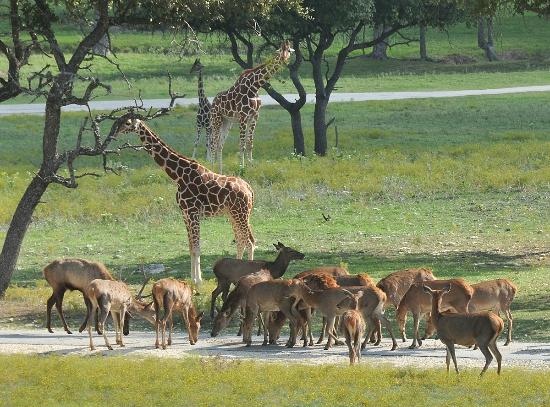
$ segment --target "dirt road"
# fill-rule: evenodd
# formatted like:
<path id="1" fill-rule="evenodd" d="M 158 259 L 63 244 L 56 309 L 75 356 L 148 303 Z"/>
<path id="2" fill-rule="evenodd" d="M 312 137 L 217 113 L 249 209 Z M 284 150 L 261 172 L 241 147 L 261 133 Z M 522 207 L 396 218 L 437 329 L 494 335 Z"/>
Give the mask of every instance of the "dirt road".
<path id="1" fill-rule="evenodd" d="M 105 347 L 102 337 L 95 335 L 94 340 L 97 350 L 91 353 L 88 348 L 88 335 L 81 334 L 66 335 L 59 329 L 53 334 L 40 330 L 24 329 L 26 330 L 0 330 L 0 353 L 49 354 L 85 356 L 100 353 L 106 356 L 118 356 L 123 355 L 134 357 L 184 358 L 189 356 L 218 357 L 234 360 L 245 359 L 268 362 L 315 364 L 348 364 L 347 346 L 337 346 L 325 352 L 321 345 L 305 348 L 298 346 L 289 350 L 282 345 L 261 346 L 261 337 L 254 337 L 253 347 L 247 348 L 242 344 L 239 337 L 226 335 L 212 339 L 207 333 L 201 333 L 198 343 L 192 347 L 189 343 L 186 334 L 176 330 L 174 345 L 166 350 L 158 350 L 154 348 L 155 337 L 153 332 L 133 332 L 125 340 L 126 348 L 115 347 L 114 351 L 108 351 Z M 389 351 L 391 343 L 386 339 L 380 347 L 369 346 L 363 353 L 362 363 L 384 364 L 402 367 L 445 367 L 445 348 L 438 340 L 430 339 L 419 349 L 411 350 L 407 348 L 408 344 L 399 343 L 400 347 L 397 351 Z M 514 342 L 509 346 L 502 346 L 501 340 L 499 348 L 503 356 L 503 367 L 523 367 L 533 369 L 550 369 L 550 344 L 541 343 Z M 459 368 L 472 367 L 481 369 L 485 359 L 479 350 L 459 348 L 457 354 Z M 109 333 L 109 339 L 114 341 L 114 333 Z"/>

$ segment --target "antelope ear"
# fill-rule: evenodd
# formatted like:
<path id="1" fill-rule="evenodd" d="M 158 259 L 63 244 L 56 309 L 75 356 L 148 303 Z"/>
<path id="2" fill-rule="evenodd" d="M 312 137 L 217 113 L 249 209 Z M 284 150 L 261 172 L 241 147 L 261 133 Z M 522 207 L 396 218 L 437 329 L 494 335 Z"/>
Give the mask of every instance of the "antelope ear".
<path id="1" fill-rule="evenodd" d="M 423 287 L 423 291 L 431 295 L 433 292 L 433 290 L 429 287 L 425 285 L 421 286 Z"/>

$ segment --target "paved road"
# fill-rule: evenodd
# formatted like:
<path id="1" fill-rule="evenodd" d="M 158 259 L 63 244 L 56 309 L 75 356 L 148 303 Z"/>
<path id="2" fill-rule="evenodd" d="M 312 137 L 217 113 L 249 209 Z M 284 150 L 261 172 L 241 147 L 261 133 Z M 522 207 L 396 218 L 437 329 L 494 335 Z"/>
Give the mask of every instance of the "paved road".
<path id="1" fill-rule="evenodd" d="M 331 97 L 331 102 L 376 101 L 406 99 L 439 98 L 484 95 L 492 95 L 518 93 L 539 92 L 550 92 L 550 85 L 541 85 L 539 86 L 509 87 L 509 88 L 488 89 L 445 91 L 425 91 L 403 92 L 382 92 L 360 93 L 334 93 Z M 0 115 L 19 114 L 43 114 L 45 109 L 45 104 L 35 103 L 37 104 L 6 104 L 0 105 Z M 116 101 L 92 101 L 90 104 L 92 110 L 111 110 L 118 107 L 125 106 L 130 106 L 134 104 L 134 100 L 120 100 Z M 168 106 L 169 99 L 148 99 L 143 101 L 145 108 L 158 108 Z M 183 106 L 195 105 L 199 103 L 197 98 L 185 98 L 177 100 L 177 105 Z M 268 95 L 260 95 L 263 105 L 277 105 L 277 102 Z M 82 111 L 87 110 L 85 106 L 71 105 L 63 108 L 64 111 Z M 298 98 L 298 94 L 286 94 L 285 97 L 289 100 L 294 100 Z M 307 103 L 314 103 L 315 99 L 315 95 L 307 95 Z"/>
<path id="2" fill-rule="evenodd" d="M 125 340 L 126 348 L 115 346 L 115 350 L 107 352 L 102 337 L 94 334 L 95 353 L 113 356 L 127 355 L 133 357 L 157 357 L 180 358 L 189 356 L 220 357 L 228 360 L 249 359 L 265 362 L 289 362 L 311 364 L 348 364 L 347 346 L 337 346 L 325 352 L 321 345 L 305 348 L 298 346 L 289 350 L 282 345 L 261 346 L 261 337 L 253 337 L 253 344 L 251 348 L 244 347 L 239 338 L 233 335 L 228 335 L 212 338 L 206 333 L 201 333 L 198 343 L 193 346 L 189 345 L 186 334 L 176 330 L 174 345 L 166 350 L 154 349 L 155 336 L 153 332 L 132 332 Z M 45 330 L 27 329 L 0 330 L 0 353 L 52 354 L 85 356 L 90 354 L 87 334 L 78 334 L 68 335 L 59 329 L 52 335 Z M 385 339 L 380 347 L 369 346 L 363 353 L 362 363 L 380 363 L 403 367 L 407 366 L 445 368 L 445 349 L 439 340 L 426 340 L 421 349 L 409 350 L 404 343 L 399 342 L 400 348 L 395 351 L 390 351 L 391 342 Z M 524 367 L 532 369 L 550 369 L 550 344 L 540 343 L 513 342 L 510 346 L 504 347 L 501 340 L 499 348 L 503 356 L 503 369 L 510 367 Z M 480 351 L 457 347 L 458 368 L 472 368 L 481 370 L 484 364 L 484 358 Z M 108 332 L 109 339 L 114 342 L 114 332 Z M 495 370 L 496 362 L 490 367 Z"/>

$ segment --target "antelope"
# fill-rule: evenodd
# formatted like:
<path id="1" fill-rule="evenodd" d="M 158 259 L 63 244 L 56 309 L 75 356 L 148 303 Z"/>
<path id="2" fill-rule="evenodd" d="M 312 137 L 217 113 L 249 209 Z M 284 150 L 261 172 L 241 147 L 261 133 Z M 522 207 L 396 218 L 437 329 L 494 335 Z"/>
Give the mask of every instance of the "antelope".
<path id="1" fill-rule="evenodd" d="M 194 345 L 197 341 L 200 328 L 200 322 L 203 316 L 204 312 L 197 314 L 196 309 L 192 301 L 193 291 L 191 287 L 188 283 L 171 278 L 165 278 L 155 282 L 152 288 L 152 294 L 156 312 L 156 322 L 155 326 L 156 336 L 155 348 L 159 349 L 159 331 L 162 326 L 162 349 L 166 349 L 166 324 L 169 319 L 170 321 L 169 337 L 167 342 L 170 347 L 172 343 L 173 319 L 173 310 L 181 311 L 188 333 L 190 345 Z M 162 320 L 160 317 L 160 310 L 163 307 L 164 312 Z"/>
<path id="2" fill-rule="evenodd" d="M 508 279 L 499 279 L 495 280 L 486 281 L 470 285 L 474 290 L 472 298 L 469 304 L 469 313 L 492 310 L 496 314 L 500 316 L 500 311 L 504 312 L 507 318 L 508 326 L 507 338 L 504 346 L 508 346 L 512 339 L 512 328 L 513 320 L 510 307 L 518 288 Z"/>
<path id="3" fill-rule="evenodd" d="M 263 313 L 277 311 L 282 311 L 290 321 L 291 329 L 291 334 L 287 347 L 293 347 L 296 340 L 297 328 L 301 323 L 299 313 L 296 317 L 292 311 L 292 305 L 288 298 L 293 297 L 299 301 L 304 293 L 311 290 L 300 280 L 268 280 L 253 285 L 248 291 L 246 302 L 246 308 L 245 317 L 243 325 L 243 341 L 247 346 L 251 346 L 252 326 L 254 320 L 259 313 Z M 264 340 L 262 345 L 266 346 L 269 342 L 267 329 L 264 329 Z"/>
<path id="4" fill-rule="evenodd" d="M 246 300 L 249 289 L 254 285 L 260 282 L 272 280 L 272 276 L 268 270 L 261 270 L 257 272 L 243 276 L 238 282 L 234 290 L 230 292 L 221 309 L 216 314 L 214 318 L 211 336 L 214 337 L 218 335 L 220 331 L 226 327 L 237 310 L 240 309 L 243 311 L 243 317 L 246 304 Z M 242 329 L 242 324 L 238 334 L 240 336 Z"/>
<path id="5" fill-rule="evenodd" d="M 414 282 L 430 281 L 435 279 L 431 269 L 425 268 L 412 268 L 410 269 L 406 269 L 394 272 L 380 280 L 377 284 L 377 287 L 381 289 L 386 293 L 388 301 L 397 309 L 401 300 Z M 403 343 L 407 342 L 404 329 L 401 333 Z"/>
<path id="6" fill-rule="evenodd" d="M 335 277 L 337 284 L 342 287 L 351 286 L 375 286 L 374 281 L 368 274 L 364 273 L 362 274 L 341 275 Z"/>
<path id="7" fill-rule="evenodd" d="M 98 320 L 98 326 L 103 335 L 106 346 L 109 350 L 113 349 L 106 336 L 105 323 L 107 317 L 110 311 L 112 316 L 115 330 L 115 342 L 122 347 L 124 347 L 122 331 L 127 312 L 135 312 L 151 322 L 155 322 L 152 316 L 153 311 L 152 307 L 152 303 L 146 304 L 134 299 L 128 287 L 125 283 L 119 281 L 98 279 L 93 279 L 84 291 L 89 301 L 87 304 L 87 326 L 88 328 L 90 351 L 95 349 L 92 338 L 92 331 L 91 326 L 92 317 L 99 309 Z"/>
<path id="8" fill-rule="evenodd" d="M 45 266 L 43 270 L 43 274 L 46 280 L 53 290 L 53 293 L 47 301 L 47 328 L 50 333 L 54 332 L 51 327 L 51 311 L 54 303 L 58 312 L 63 325 L 64 329 L 68 334 L 72 334 L 65 320 L 62 307 L 64 295 L 67 290 L 79 290 L 83 295 L 87 309 L 89 306 L 89 301 L 86 294 L 86 289 L 92 280 L 98 279 L 107 280 L 115 280 L 103 264 L 98 262 L 75 258 L 68 259 L 58 259 Z M 88 314 L 87 312 L 85 318 L 78 331 L 81 332 L 87 327 Z M 124 330 L 127 335 L 127 318 Z M 98 325 L 96 323 L 96 330 L 101 333 L 98 329 Z"/>
<path id="9" fill-rule="evenodd" d="M 357 298 L 348 290 L 338 287 L 332 287 L 324 290 L 312 291 L 305 283 L 300 294 L 296 295 L 291 309 L 295 318 L 299 319 L 298 309 L 313 308 L 321 313 L 326 319 L 325 333 L 328 339 L 324 349 L 327 350 L 332 346 L 332 341 L 337 339 L 334 333 L 334 329 L 336 317 L 341 315 L 347 310 L 356 308 L 357 304 Z M 311 323 L 308 312 L 307 327 L 311 326 Z M 299 307 L 300 300 L 304 303 Z"/>
<path id="10" fill-rule="evenodd" d="M 403 297 L 399 305 L 396 314 L 396 318 L 403 337 L 404 335 L 407 311 L 411 311 L 414 320 L 413 341 L 409 348 L 413 349 L 422 345 L 422 341 L 419 336 L 419 321 L 422 316 L 431 313 L 431 297 L 427 294 L 423 288 L 424 285 L 434 289 L 440 289 L 450 284 L 452 288 L 449 294 L 445 296 L 442 306 L 446 309 L 454 310 L 455 312 L 468 313 L 468 306 L 473 294 L 473 288 L 462 279 L 453 279 L 449 280 L 434 280 L 414 283 Z M 430 320 L 426 328 L 425 338 L 431 337 L 434 328 Z"/>
<path id="11" fill-rule="evenodd" d="M 361 341 L 366 328 L 365 322 L 361 313 L 356 309 L 344 311 L 341 317 L 340 331 L 343 333 L 349 351 L 350 365 L 360 361 L 361 355 Z"/>
<path id="12" fill-rule="evenodd" d="M 336 277 L 344 275 L 349 275 L 349 272 L 345 268 L 337 266 L 324 266 L 304 271 L 294 276 L 295 279 L 301 279 L 307 275 L 314 274 L 327 274 L 332 277 Z"/>
<path id="13" fill-rule="evenodd" d="M 450 358 L 452 357 L 456 373 L 460 373 L 457 366 L 454 344 L 468 346 L 477 345 L 485 357 L 486 361 L 485 365 L 481 371 L 480 376 L 484 374 L 493 359 L 493 354 L 497 361 L 497 375 L 501 373 L 501 363 L 502 357 L 497 347 L 496 341 L 504 326 L 503 320 L 499 316 L 492 312 L 485 312 L 469 314 L 440 313 L 442 297 L 451 292 L 452 288 L 452 284 L 448 284 L 439 290 L 430 288 L 427 284 L 422 286 L 424 292 L 431 296 L 431 307 L 432 305 L 431 317 L 432 323 L 435 327 L 439 338 L 446 346 L 446 358 L 447 374 L 449 374 L 450 368 Z"/>
<path id="14" fill-rule="evenodd" d="M 274 279 L 282 277 L 288 268 L 290 261 L 295 260 L 300 260 L 304 258 L 304 254 L 297 251 L 278 242 L 274 245 L 279 254 L 274 261 L 256 260 L 248 261 L 231 258 L 223 258 L 217 261 L 213 268 L 217 281 L 217 287 L 213 290 L 212 295 L 210 314 L 211 318 L 214 318 L 214 308 L 217 297 L 222 293 L 222 299 L 225 303 L 231 284 L 236 284 L 242 276 L 262 270 L 268 270 Z"/>

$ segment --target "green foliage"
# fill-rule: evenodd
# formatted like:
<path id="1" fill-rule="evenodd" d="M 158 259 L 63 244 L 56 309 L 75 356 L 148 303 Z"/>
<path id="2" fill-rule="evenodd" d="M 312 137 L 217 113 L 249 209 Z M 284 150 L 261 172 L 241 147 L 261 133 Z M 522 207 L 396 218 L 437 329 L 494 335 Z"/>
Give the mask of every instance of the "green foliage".
<path id="1" fill-rule="evenodd" d="M 137 360 L 119 357 L 104 358 L 100 356 L 88 358 L 49 356 L 0 356 L 0 363 L 10 367 L 0 378 L 0 397 L 14 406 L 40 403 L 45 406 L 73 404 L 77 397 L 80 404 L 93 404 L 100 398 L 114 404 L 197 405 L 220 405 L 229 406 L 247 404 L 271 406 L 304 405 L 346 405 L 351 406 L 373 404 L 384 406 L 398 404 L 419 406 L 428 404 L 447 405 L 467 404 L 486 405 L 544 405 L 550 402 L 547 389 L 550 384 L 550 376 L 545 372 L 504 369 L 502 376 L 497 378 L 494 372 L 488 372 L 486 377 L 479 379 L 477 370 L 464 371 L 459 377 L 445 375 L 443 367 L 439 369 L 401 369 L 379 366 L 368 366 L 368 356 L 361 365 L 353 367 L 333 365 L 326 366 L 266 364 L 249 362 L 191 358 L 182 360 L 156 359 Z M 167 392 L 167 385 L 173 390 Z"/>

